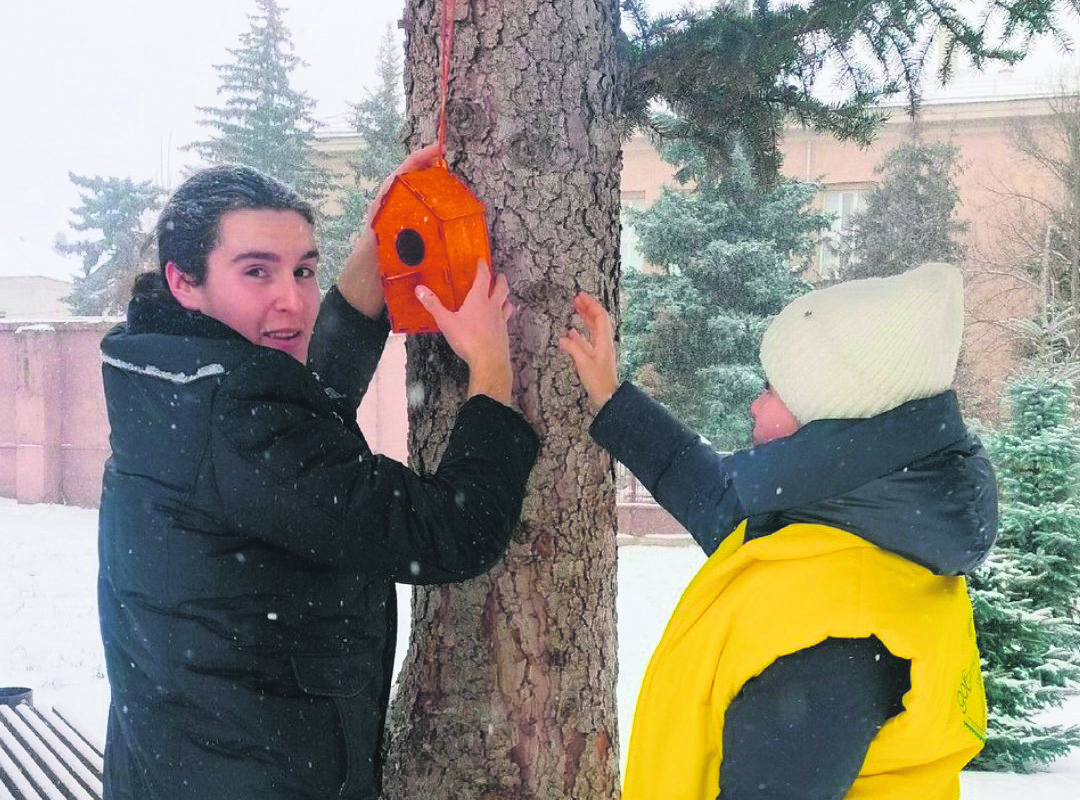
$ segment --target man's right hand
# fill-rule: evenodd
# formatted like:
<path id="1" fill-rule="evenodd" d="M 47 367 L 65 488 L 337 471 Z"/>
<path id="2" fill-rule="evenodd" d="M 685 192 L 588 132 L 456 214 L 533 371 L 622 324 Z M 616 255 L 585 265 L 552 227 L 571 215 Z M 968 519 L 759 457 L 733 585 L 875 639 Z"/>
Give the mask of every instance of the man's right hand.
<path id="1" fill-rule="evenodd" d="M 445 308 L 435 293 L 425 286 L 417 286 L 416 297 L 432 316 L 451 347 L 469 366 L 469 384 L 468 395 L 485 394 L 507 405 L 511 404 L 512 377 L 507 322 L 515 308 L 509 301 L 509 291 L 506 276 L 498 275 L 492 288 L 488 264 L 480 260 L 473 284 L 458 311 L 452 312 Z"/>
<path id="2" fill-rule="evenodd" d="M 370 206 L 364 222 L 358 234 L 358 238 L 338 280 L 338 288 L 345 300 L 362 313 L 370 317 L 377 317 L 381 312 L 385 303 L 382 286 L 378 273 L 378 261 L 375 237 L 371 227 L 371 222 L 394 178 L 400 174 L 429 167 L 436 163 L 445 153 L 439 144 L 432 144 L 408 155 L 393 173 L 384 180 Z"/>

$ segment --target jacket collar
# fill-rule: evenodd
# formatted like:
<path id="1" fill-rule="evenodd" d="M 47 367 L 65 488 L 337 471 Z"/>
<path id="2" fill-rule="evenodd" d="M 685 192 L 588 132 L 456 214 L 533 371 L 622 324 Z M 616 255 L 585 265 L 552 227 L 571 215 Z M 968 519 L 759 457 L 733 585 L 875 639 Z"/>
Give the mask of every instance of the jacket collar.
<path id="1" fill-rule="evenodd" d="M 206 315 L 185 310 L 174 301 L 155 294 L 141 294 L 133 297 L 129 305 L 127 320 L 109 331 L 102 341 L 102 354 L 106 363 L 128 371 L 187 380 L 227 373 L 241 360 L 250 356 L 258 347 L 230 327 Z"/>
<path id="2" fill-rule="evenodd" d="M 950 392 L 911 402 L 866 420 L 822 420 L 808 424 L 792 436 L 733 455 L 733 483 L 748 516 L 747 539 L 759 538 L 792 523 L 807 522 L 838 527 L 944 576 L 968 573 L 986 557 L 996 536 L 997 518 L 996 483 L 991 465 L 977 439 L 966 433 L 955 394 Z"/>
<path id="3" fill-rule="evenodd" d="M 133 296 L 128 307 L 126 331 L 133 335 L 149 333 L 216 339 L 243 339 L 241 334 L 218 320 L 200 313 L 186 310 L 173 299 L 157 293 Z"/>
<path id="4" fill-rule="evenodd" d="M 966 432 L 955 392 L 949 391 L 931 397 L 913 400 L 868 419 L 825 419 L 808 423 L 791 436 L 733 454 L 732 482 L 744 507 L 750 514 L 765 514 L 794 508 L 845 493 L 874 479 L 887 475 L 965 438 Z"/>

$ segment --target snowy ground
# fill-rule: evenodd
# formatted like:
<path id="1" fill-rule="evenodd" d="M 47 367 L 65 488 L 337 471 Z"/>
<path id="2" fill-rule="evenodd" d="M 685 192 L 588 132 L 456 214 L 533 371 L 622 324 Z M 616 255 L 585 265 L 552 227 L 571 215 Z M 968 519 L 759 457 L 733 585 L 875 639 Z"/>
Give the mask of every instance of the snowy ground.
<path id="1" fill-rule="evenodd" d="M 21 506 L 0 498 L 0 661 L 0 686 L 26 686 L 34 690 L 36 704 L 46 707 L 56 703 L 77 714 L 84 726 L 103 728 L 107 695 L 101 646 L 98 635 L 95 599 L 96 555 L 96 512 L 59 506 Z M 620 670 L 618 691 L 620 726 L 625 747 L 637 691 L 651 652 L 680 593 L 703 559 L 695 548 L 632 545 L 620 549 L 618 614 Z M 1021 796 L 1026 800 L 1063 800 L 1080 797 L 1080 752 L 1053 765 L 1048 772 L 1032 775 L 964 773 L 964 800 L 1006 800 Z M 1057 721 L 1080 723 L 1079 699 L 1059 714 Z"/>

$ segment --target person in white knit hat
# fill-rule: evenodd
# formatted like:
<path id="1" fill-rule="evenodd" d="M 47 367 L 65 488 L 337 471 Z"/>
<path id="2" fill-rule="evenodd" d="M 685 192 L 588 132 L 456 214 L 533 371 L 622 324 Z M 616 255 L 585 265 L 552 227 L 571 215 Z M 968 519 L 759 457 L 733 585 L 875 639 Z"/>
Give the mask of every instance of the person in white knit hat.
<path id="1" fill-rule="evenodd" d="M 977 439 L 966 430 L 952 386 L 964 326 L 961 271 L 935 262 L 894 277 L 853 281 L 810 292 L 784 307 L 765 331 L 759 355 L 768 384 L 751 406 L 754 447 L 723 456 L 630 383 L 618 384 L 612 322 L 604 307 L 583 292 L 572 303 L 588 330 L 587 338 L 572 327 L 561 340 L 597 413 L 589 430 L 594 439 L 632 471 L 657 500 L 690 531 L 710 558 L 686 590 L 650 662 L 638 699 L 622 795 L 624 799 L 858 800 L 951 800 L 959 795 L 959 770 L 983 747 L 986 713 L 971 607 L 963 576 L 984 560 L 996 535 L 997 507 L 994 473 Z"/>
<path id="2" fill-rule="evenodd" d="M 963 289 L 960 271 L 948 264 L 930 263 L 899 276 L 852 281 L 809 293 L 791 302 L 770 324 L 761 343 L 760 359 L 769 382 L 801 424 L 824 418 L 864 418 L 876 415 L 909 400 L 931 396 L 951 388 L 959 354 L 963 322 Z"/>

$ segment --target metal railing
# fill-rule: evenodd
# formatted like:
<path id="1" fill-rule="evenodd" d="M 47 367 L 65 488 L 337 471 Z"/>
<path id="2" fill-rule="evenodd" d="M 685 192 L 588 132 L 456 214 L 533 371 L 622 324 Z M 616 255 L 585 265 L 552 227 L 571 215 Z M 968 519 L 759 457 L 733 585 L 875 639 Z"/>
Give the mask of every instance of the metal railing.
<path id="1" fill-rule="evenodd" d="M 656 501 L 648 491 L 643 487 L 635 476 L 621 463 L 616 462 L 615 466 L 616 482 L 616 504 L 650 504 L 657 505 Z"/>

